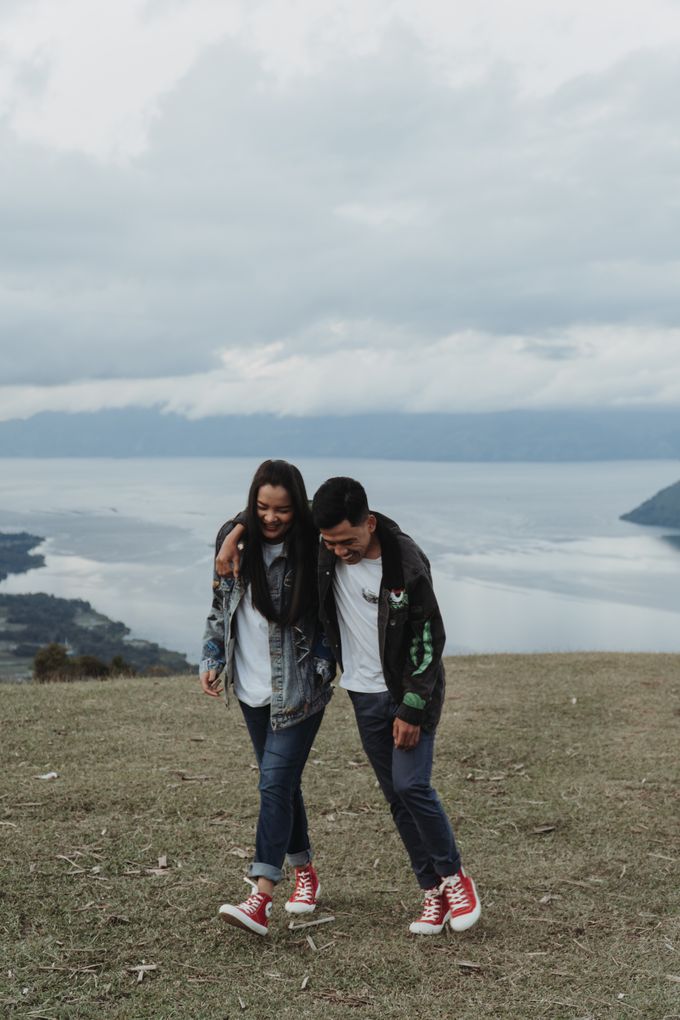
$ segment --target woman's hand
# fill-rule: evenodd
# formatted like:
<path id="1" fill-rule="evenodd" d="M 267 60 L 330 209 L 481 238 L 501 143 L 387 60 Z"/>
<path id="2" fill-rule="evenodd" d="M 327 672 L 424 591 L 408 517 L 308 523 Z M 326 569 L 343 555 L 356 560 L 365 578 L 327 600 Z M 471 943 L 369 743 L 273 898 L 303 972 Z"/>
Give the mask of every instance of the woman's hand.
<path id="1" fill-rule="evenodd" d="M 218 697 L 223 689 L 218 678 L 218 672 L 215 668 L 211 670 L 201 673 L 199 677 L 203 693 L 211 697 Z"/>
<path id="2" fill-rule="evenodd" d="M 233 576 L 238 579 L 240 568 L 240 553 L 239 544 L 245 530 L 242 524 L 237 524 L 225 538 L 216 557 L 215 566 L 217 574 L 221 576 Z"/>

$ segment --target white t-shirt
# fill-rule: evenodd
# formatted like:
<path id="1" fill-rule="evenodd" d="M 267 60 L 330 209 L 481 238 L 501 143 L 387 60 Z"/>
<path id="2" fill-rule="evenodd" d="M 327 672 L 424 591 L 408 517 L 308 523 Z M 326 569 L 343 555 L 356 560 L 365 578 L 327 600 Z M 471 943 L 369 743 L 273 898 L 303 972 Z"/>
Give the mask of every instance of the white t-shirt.
<path id="1" fill-rule="evenodd" d="M 234 690 L 237 698 L 251 707 L 260 707 L 270 704 L 272 695 L 271 678 L 271 664 L 269 644 L 269 621 L 253 606 L 251 585 L 249 584 L 236 610 L 234 624 L 236 637 L 234 655 Z M 283 542 L 275 545 L 263 543 L 262 549 L 265 566 L 269 567 L 273 561 L 283 550 Z"/>
<path id="2" fill-rule="evenodd" d="M 366 693 L 379 693 L 387 690 L 380 660 L 378 640 L 378 605 L 382 574 L 382 558 L 372 559 L 365 558 L 354 564 L 347 564 L 339 560 L 336 564 L 334 580 L 334 591 L 342 649 L 343 671 L 340 686 L 348 690 Z"/>

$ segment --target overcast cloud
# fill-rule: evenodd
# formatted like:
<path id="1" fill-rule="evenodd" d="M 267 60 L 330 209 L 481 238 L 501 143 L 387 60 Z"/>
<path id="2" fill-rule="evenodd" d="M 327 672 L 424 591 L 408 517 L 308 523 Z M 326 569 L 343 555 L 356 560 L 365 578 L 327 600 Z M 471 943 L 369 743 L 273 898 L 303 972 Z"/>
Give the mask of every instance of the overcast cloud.
<path id="1" fill-rule="evenodd" d="M 175 0 L 60 0 L 56 3 L 23 1 L 0 9 L 0 132 L 2 244 L 0 251 L 0 417 L 25 417 L 40 410 L 159 405 L 191 416 L 252 410 L 298 414 L 398 409 L 411 411 L 678 404 L 680 397 L 680 111 L 680 5 L 674 0 L 624 4 L 485 0 L 471 12 L 434 0 L 382 2 Z"/>

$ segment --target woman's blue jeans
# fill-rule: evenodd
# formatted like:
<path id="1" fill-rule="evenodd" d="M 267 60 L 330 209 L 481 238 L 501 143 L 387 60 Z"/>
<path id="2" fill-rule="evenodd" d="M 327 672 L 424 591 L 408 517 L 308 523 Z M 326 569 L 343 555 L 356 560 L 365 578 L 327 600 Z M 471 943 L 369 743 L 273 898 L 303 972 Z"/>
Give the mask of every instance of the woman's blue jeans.
<path id="1" fill-rule="evenodd" d="M 255 859 L 249 870 L 250 878 L 264 877 L 278 884 L 283 875 L 282 868 L 284 861 L 293 866 L 301 866 L 310 862 L 312 858 L 305 807 L 300 784 L 303 770 L 324 714 L 322 710 L 298 723 L 282 729 L 273 730 L 270 723 L 270 707 L 266 706 L 254 708 L 239 702 L 254 749 L 260 772 L 259 788 L 260 796 L 260 808 L 256 836 Z"/>
<path id="2" fill-rule="evenodd" d="M 461 868 L 460 856 L 449 820 L 436 792 L 431 785 L 435 735 L 421 730 L 420 741 L 414 749 L 404 750 L 395 748 L 392 729 L 397 707 L 389 692 L 373 693 L 350 692 L 361 741 L 392 814 L 395 825 L 408 853 L 413 871 L 421 888 L 429 889 L 439 884 L 443 878 L 454 874 Z"/>

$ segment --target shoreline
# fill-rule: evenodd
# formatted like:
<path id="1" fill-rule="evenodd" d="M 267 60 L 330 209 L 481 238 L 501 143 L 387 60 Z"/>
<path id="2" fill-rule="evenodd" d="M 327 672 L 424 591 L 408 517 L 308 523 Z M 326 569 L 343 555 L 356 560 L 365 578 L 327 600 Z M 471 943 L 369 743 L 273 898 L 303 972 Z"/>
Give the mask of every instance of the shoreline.
<path id="1" fill-rule="evenodd" d="M 86 655 L 108 660 L 120 658 L 137 672 L 168 676 L 186 671 L 191 673 L 196 669 L 182 654 L 150 641 L 130 637 L 130 628 L 122 622 L 113 620 L 98 611 L 87 600 L 49 595 L 38 591 L 20 594 L 0 592 L 0 683 L 24 683 L 31 680 L 33 673 L 33 658 L 40 648 L 55 642 L 66 645 L 69 655 Z M 31 552 L 46 541 L 44 537 L 17 530 L 17 532 L 0 532 L 0 583 L 13 575 L 21 575 L 45 567 L 45 556 Z"/>
<path id="2" fill-rule="evenodd" d="M 677 466 L 638 464 L 632 476 L 616 465 L 594 471 L 583 467 L 454 466 L 445 470 L 421 464 L 409 466 L 410 486 L 390 464 L 379 462 L 370 466 L 371 486 L 377 501 L 428 554 L 448 637 L 446 655 L 596 650 L 680 651 L 680 592 L 676 583 L 678 547 L 663 538 L 667 532 L 619 521 L 619 514 L 677 475 Z M 32 573 L 8 578 L 0 590 L 17 594 L 40 590 L 67 598 L 84 598 L 111 619 L 126 621 L 138 636 L 181 651 L 190 662 L 197 661 L 202 630 L 211 595 L 213 535 L 229 509 L 241 505 L 245 480 L 252 472 L 247 457 L 218 460 L 122 462 L 45 462 L 37 473 L 29 463 L 9 471 L 4 511 L 0 509 L 0 531 L 21 529 L 50 537 L 41 549 L 47 564 L 38 581 Z M 366 465 L 309 461 L 300 465 L 311 489 L 327 472 L 358 474 Z"/>

